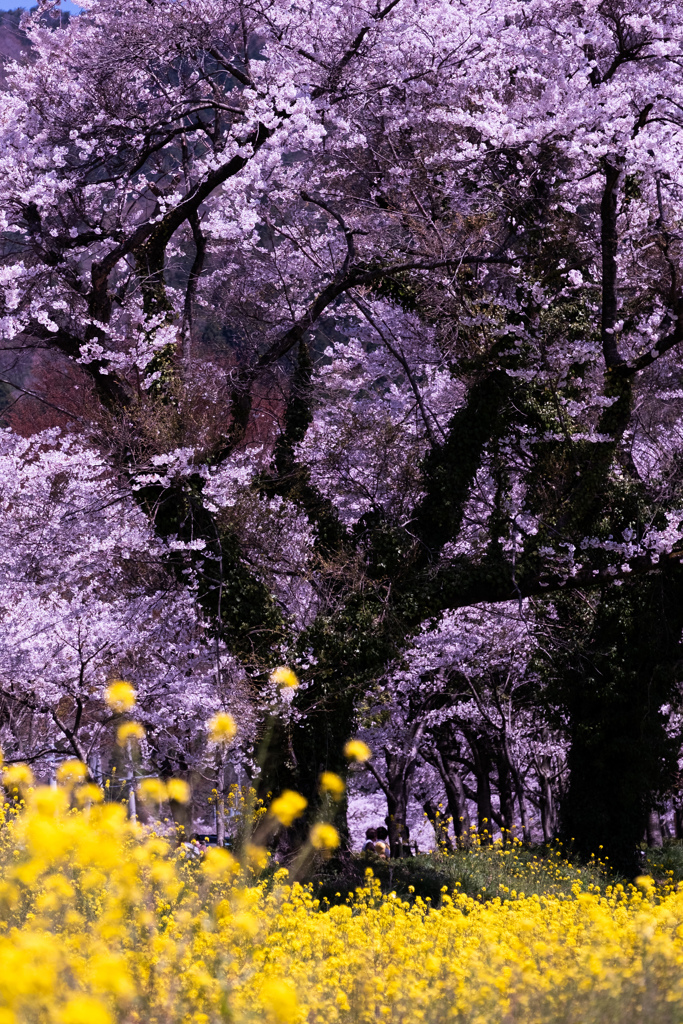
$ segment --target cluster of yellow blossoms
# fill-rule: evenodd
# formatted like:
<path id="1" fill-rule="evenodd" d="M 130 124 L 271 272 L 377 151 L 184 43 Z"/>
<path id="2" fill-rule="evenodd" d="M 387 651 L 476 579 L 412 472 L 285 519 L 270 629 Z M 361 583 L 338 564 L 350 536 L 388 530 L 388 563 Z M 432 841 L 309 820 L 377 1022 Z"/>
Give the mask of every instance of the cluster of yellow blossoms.
<path id="1" fill-rule="evenodd" d="M 583 890 L 577 881 L 572 895 L 525 896 L 487 901 L 443 893 L 439 905 L 383 894 L 369 872 L 365 885 L 334 907 L 321 907 L 312 889 L 289 881 L 285 869 L 259 880 L 248 859 L 242 865 L 225 850 L 210 849 L 201 858 L 128 820 L 121 805 L 88 801 L 83 808 L 72 806 L 80 779 L 74 765 L 63 773 L 60 787 L 27 789 L 23 805 L 5 805 L 0 824 L 0 1024 L 211 1024 L 215 1022 L 293 1024 L 460 1022 L 464 1024 L 602 1024 L 606 1022 L 666 1024 L 683 1021 L 683 891 L 657 889 L 644 879 L 640 887 Z M 336 845 L 334 829 L 321 823 L 312 842 L 320 850 Z M 281 812 L 295 812 L 291 795 Z"/>

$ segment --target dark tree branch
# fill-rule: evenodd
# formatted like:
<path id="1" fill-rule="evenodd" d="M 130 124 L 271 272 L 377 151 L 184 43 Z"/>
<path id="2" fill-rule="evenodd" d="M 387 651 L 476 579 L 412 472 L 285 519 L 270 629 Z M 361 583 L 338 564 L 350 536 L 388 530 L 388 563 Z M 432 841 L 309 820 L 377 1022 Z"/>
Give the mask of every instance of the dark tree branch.
<path id="1" fill-rule="evenodd" d="M 605 157 L 605 183 L 601 203 L 602 288 L 601 336 L 604 359 L 608 370 L 623 365 L 624 361 L 619 352 L 615 332 L 615 326 L 617 319 L 617 191 L 621 170 L 621 161 L 613 156 Z"/>
<path id="2" fill-rule="evenodd" d="M 208 51 L 211 56 L 233 77 L 241 84 L 245 86 L 253 87 L 253 83 L 249 75 L 233 65 L 230 61 L 226 60 L 217 48 L 211 46 Z"/>
<path id="3" fill-rule="evenodd" d="M 203 270 L 206 254 L 206 239 L 201 229 L 198 213 L 194 211 L 188 218 L 192 231 L 195 247 L 195 257 L 189 275 L 186 289 L 183 318 L 183 356 L 185 363 L 189 365 L 191 357 L 191 353 L 193 318 L 193 308 L 199 279 Z"/>

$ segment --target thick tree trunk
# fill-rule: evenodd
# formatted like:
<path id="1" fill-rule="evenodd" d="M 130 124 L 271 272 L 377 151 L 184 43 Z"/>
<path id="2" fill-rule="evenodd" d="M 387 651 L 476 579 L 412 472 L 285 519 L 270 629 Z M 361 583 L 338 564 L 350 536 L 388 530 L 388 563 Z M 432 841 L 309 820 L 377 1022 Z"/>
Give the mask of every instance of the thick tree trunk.
<path id="1" fill-rule="evenodd" d="M 522 831 L 522 837 L 525 842 L 530 842 L 531 836 L 527 814 L 527 810 L 523 784 L 521 776 L 519 772 L 515 769 L 514 776 L 520 815 L 520 823 Z"/>
<path id="2" fill-rule="evenodd" d="M 498 786 L 501 822 L 501 830 L 503 834 L 503 841 L 508 842 L 512 837 L 515 825 L 515 795 L 512 771 L 507 757 L 502 753 L 497 759 L 498 777 Z"/>
<path id="3" fill-rule="evenodd" d="M 387 825 L 389 834 L 390 854 L 391 858 L 400 858 L 403 854 L 403 848 L 408 842 L 406 832 L 406 821 L 408 797 L 408 773 L 403 763 L 404 759 L 401 754 L 387 754 L 387 788 L 386 792 L 388 811 Z"/>
<path id="4" fill-rule="evenodd" d="M 665 721 L 658 708 L 675 700 L 676 666 L 680 663 L 683 614 L 679 588 L 665 576 L 602 592 L 601 601 L 590 635 L 581 642 L 580 658 L 573 651 L 562 681 L 565 707 L 571 726 L 571 745 L 568 758 L 569 788 L 562 805 L 564 837 L 574 840 L 579 854 L 589 856 L 602 846 L 614 866 L 630 876 L 641 872 L 637 849 L 648 826 L 648 809 L 654 793 L 668 790 L 677 771 L 675 752 L 665 732 Z"/>
<path id="5" fill-rule="evenodd" d="M 478 829 L 481 842 L 487 844 L 492 842 L 493 830 L 493 812 L 491 792 L 490 775 L 488 771 L 483 770 L 477 773 L 477 797 Z"/>
<path id="6" fill-rule="evenodd" d="M 675 835 L 676 839 L 683 839 L 683 806 L 679 805 L 675 805 L 674 818 Z"/>
<path id="7" fill-rule="evenodd" d="M 453 823 L 453 828 L 456 840 L 468 840 L 470 836 L 471 820 L 462 776 L 456 765 L 451 761 L 444 758 L 440 758 L 442 768 L 440 772 L 445 787 L 449 810 Z"/>
<path id="8" fill-rule="evenodd" d="M 654 848 L 661 848 L 663 844 L 662 826 L 659 813 L 654 807 L 649 811 L 646 830 L 648 846 Z"/>
<path id="9" fill-rule="evenodd" d="M 476 797 L 478 824 L 478 830 L 481 843 L 488 844 L 492 842 L 494 826 L 494 815 L 492 802 L 491 783 L 492 760 L 488 738 L 482 735 L 478 735 L 468 730 L 466 734 L 472 754 L 476 784 Z"/>
<path id="10" fill-rule="evenodd" d="M 557 817 L 553 791 L 550 781 L 551 773 L 550 759 L 544 755 L 538 760 L 537 765 L 539 785 L 541 821 L 544 839 L 547 843 L 554 837 L 557 827 Z"/>
<path id="11" fill-rule="evenodd" d="M 490 775 L 491 767 L 490 762 L 483 761 L 475 765 L 477 817 L 477 828 L 481 842 L 485 844 L 492 842 L 494 823 L 494 815 L 492 802 L 491 781 Z"/>
<path id="12" fill-rule="evenodd" d="M 530 834 L 527 817 L 526 804 L 523 778 L 514 757 L 512 744 L 508 733 L 506 729 L 504 736 L 504 750 L 506 762 L 508 767 L 519 809 L 519 818 L 522 831 L 522 837 L 525 842 L 530 841 Z"/>

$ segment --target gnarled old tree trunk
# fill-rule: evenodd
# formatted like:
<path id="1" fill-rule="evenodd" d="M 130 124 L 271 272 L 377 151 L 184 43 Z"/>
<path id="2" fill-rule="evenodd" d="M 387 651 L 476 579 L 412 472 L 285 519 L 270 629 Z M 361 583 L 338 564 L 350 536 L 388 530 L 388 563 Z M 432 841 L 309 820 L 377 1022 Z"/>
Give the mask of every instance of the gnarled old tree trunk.
<path id="1" fill-rule="evenodd" d="M 654 848 L 661 848 L 663 844 L 662 826 L 659 811 L 655 808 L 651 808 L 648 815 L 646 831 L 647 841 L 648 846 Z"/>
<path id="2" fill-rule="evenodd" d="M 487 844 L 492 841 L 494 820 L 500 822 L 500 816 L 495 814 L 492 801 L 491 776 L 493 765 L 493 757 L 489 737 L 472 729 L 464 728 L 463 731 L 469 744 L 472 756 L 472 767 L 476 782 L 476 791 L 472 794 L 466 789 L 467 795 L 476 800 L 478 821 L 477 825 L 481 843 Z"/>
<path id="3" fill-rule="evenodd" d="M 557 829 L 557 812 L 551 782 L 553 774 L 551 760 L 548 755 L 543 755 L 535 759 L 536 768 L 539 786 L 539 805 L 544 841 L 548 841 L 554 837 Z"/>
<path id="4" fill-rule="evenodd" d="M 416 758 L 408 756 L 403 752 L 395 753 L 385 751 L 387 767 L 387 786 L 385 792 L 387 800 L 388 812 L 387 826 L 389 833 L 390 854 L 392 858 L 403 856 L 403 847 L 407 845 L 406 822 L 408 799 L 408 783 L 416 765 Z"/>
<path id="5" fill-rule="evenodd" d="M 387 821 L 391 857 L 401 857 L 408 844 L 406 821 L 409 793 L 409 783 L 418 761 L 418 753 L 425 727 L 423 723 L 416 723 L 412 726 L 408 743 L 401 750 L 391 750 L 387 747 L 384 748 L 386 767 L 386 780 L 382 778 L 370 761 L 366 763 L 366 767 L 378 782 L 386 797 L 388 810 Z"/>

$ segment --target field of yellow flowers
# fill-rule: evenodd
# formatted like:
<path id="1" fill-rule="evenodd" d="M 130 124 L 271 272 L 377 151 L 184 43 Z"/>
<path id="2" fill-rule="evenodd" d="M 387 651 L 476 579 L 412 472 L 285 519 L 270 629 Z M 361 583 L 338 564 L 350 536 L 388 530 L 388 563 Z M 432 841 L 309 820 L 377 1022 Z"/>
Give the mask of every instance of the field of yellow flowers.
<path id="1" fill-rule="evenodd" d="M 128 820 L 122 805 L 100 802 L 92 784 L 79 784 L 77 770 L 57 788 L 24 786 L 24 800 L 6 802 L 0 826 L 0 1024 L 190 1024 L 273 1022 L 277 1024 L 464 1022 L 468 1024 L 611 1024 L 677 1024 L 683 1020 L 683 890 L 656 888 L 648 878 L 637 887 L 598 889 L 577 879 L 570 894 L 507 893 L 489 900 L 444 893 L 439 902 L 383 895 L 372 876 L 343 902 L 325 910 L 308 887 L 289 882 L 285 869 L 259 880 L 260 850 L 247 849 L 242 864 L 224 850 L 209 849 L 203 858 Z"/>

